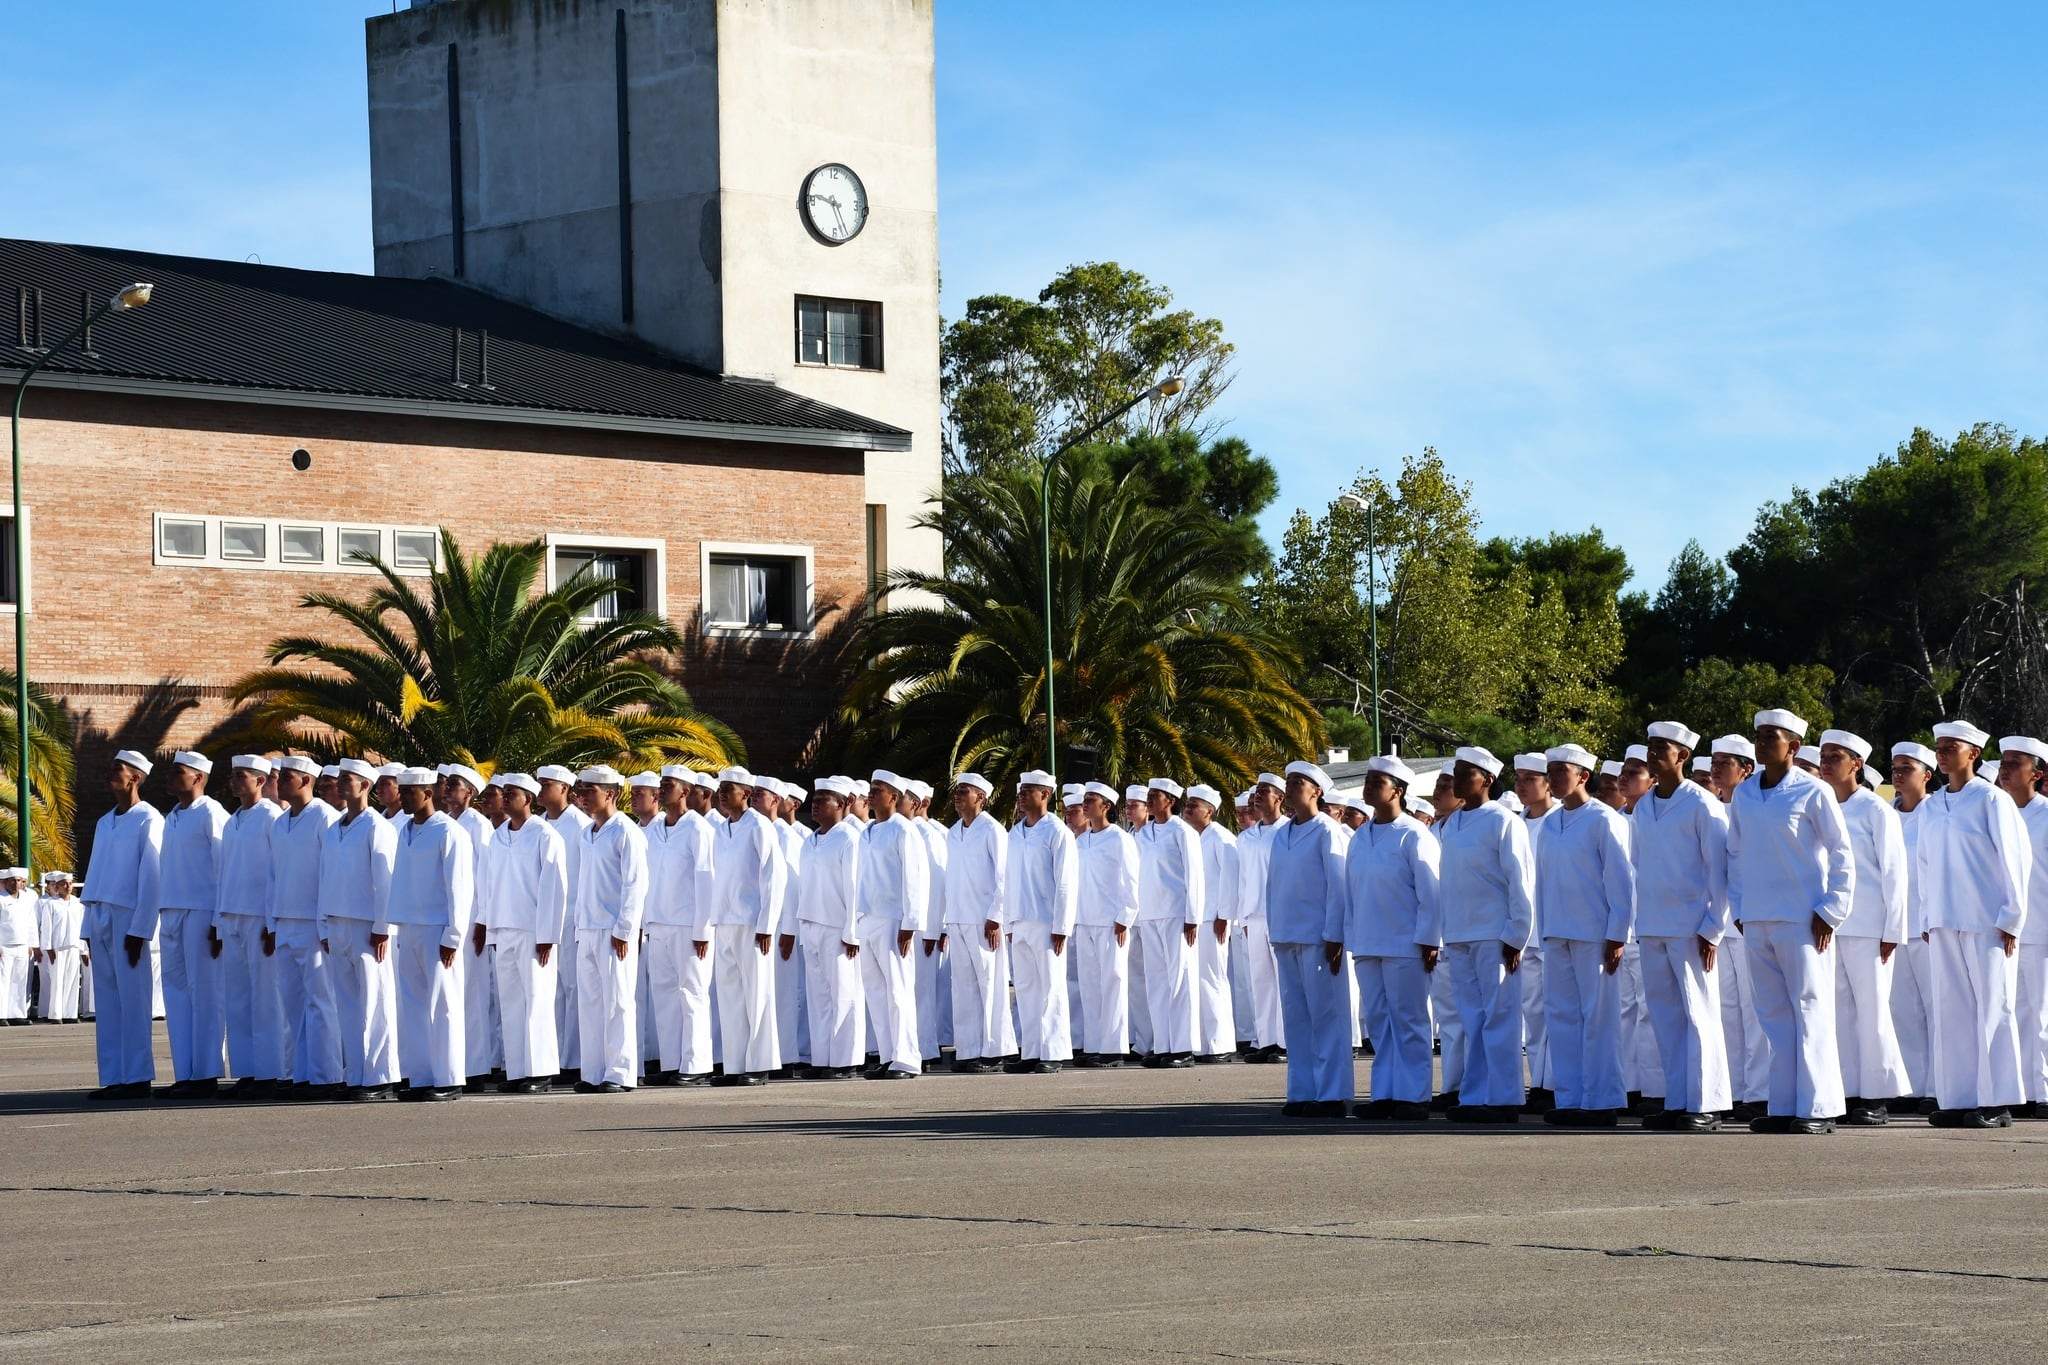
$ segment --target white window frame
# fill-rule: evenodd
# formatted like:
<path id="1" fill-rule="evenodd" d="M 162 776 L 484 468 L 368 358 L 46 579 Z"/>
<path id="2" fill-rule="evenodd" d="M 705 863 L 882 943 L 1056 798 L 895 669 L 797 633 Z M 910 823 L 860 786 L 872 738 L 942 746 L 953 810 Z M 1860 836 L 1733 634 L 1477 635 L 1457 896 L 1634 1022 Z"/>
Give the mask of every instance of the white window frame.
<path id="1" fill-rule="evenodd" d="M 805 639 L 814 634 L 810 624 L 815 616 L 815 550 L 809 545 L 704 541 L 700 543 L 699 609 L 706 635 L 775 639 Z M 738 556 L 787 559 L 801 562 L 802 611 L 806 626 L 798 630 L 773 630 L 737 625 L 721 625 L 711 621 L 709 591 L 711 563 L 714 556 Z"/>
<path id="2" fill-rule="evenodd" d="M 22 549 L 21 560 L 21 581 L 18 585 L 19 608 L 16 603 L 0 602 L 0 619 L 14 616 L 18 609 L 33 613 L 31 587 L 33 550 L 31 508 L 25 504 L 21 510 L 21 524 L 18 530 Z M 12 503 L 0 507 L 0 520 L 13 521 Z"/>
<path id="3" fill-rule="evenodd" d="M 378 575 L 377 568 L 340 559 L 340 532 L 376 530 L 380 535 L 380 548 L 388 555 L 394 551 L 396 532 L 420 532 L 436 538 L 436 569 L 439 565 L 439 531 L 437 527 L 407 524 L 375 524 L 357 520 L 337 521 L 306 517 L 192 513 L 180 511 L 161 511 L 151 514 L 152 562 L 156 567 L 304 573 Z M 265 555 L 258 559 L 231 558 L 222 554 L 222 522 L 265 526 Z M 166 521 L 202 523 L 207 553 L 198 557 L 168 555 L 163 552 L 163 525 Z M 317 562 L 286 561 L 282 556 L 282 528 L 316 528 L 322 532 L 323 559 Z M 433 571 L 426 567 L 394 567 L 401 576 L 426 577 Z"/>
<path id="4" fill-rule="evenodd" d="M 638 608 L 649 610 L 667 619 L 667 572 L 665 539 L 562 532 L 545 535 L 545 583 L 548 591 L 554 591 L 564 580 L 557 580 L 556 550 L 579 551 L 628 551 L 644 553 L 647 557 L 646 600 L 638 604 Z"/>

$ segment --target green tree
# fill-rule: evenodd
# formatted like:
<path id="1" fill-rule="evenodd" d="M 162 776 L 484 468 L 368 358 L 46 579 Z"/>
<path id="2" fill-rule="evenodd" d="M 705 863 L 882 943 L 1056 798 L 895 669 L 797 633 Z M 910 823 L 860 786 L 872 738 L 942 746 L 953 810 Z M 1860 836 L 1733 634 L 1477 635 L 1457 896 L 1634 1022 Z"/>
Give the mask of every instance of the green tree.
<path id="1" fill-rule="evenodd" d="M 14 704 L 17 681 L 14 671 L 0 668 L 0 792 L 0 862 L 39 870 L 70 869 L 73 852 L 71 832 L 76 815 L 74 785 L 73 730 L 65 710 L 32 681 L 29 690 L 29 783 L 33 857 L 25 859 L 21 856 L 18 817 L 18 787 L 15 774 L 20 748 L 20 720 Z"/>
<path id="2" fill-rule="evenodd" d="M 1796 665 L 1783 670 L 1759 661 L 1735 662 L 1710 656 L 1686 671 L 1659 718 L 1679 720 L 1701 734 L 1703 747 L 1708 739 L 1727 734 L 1751 735 L 1755 713 L 1768 708 L 1785 707 L 1808 721 L 1812 735 L 1833 723 L 1834 717 L 1828 699 L 1836 678 L 1825 665 Z"/>
<path id="3" fill-rule="evenodd" d="M 384 577 L 361 603 L 324 591 L 305 595 L 300 605 L 329 614 L 351 638 L 291 635 L 272 643 L 269 667 L 247 674 L 232 689 L 256 742 L 328 755 L 369 755 L 419 766 L 451 761 L 524 772 L 549 762 L 574 767 L 603 761 L 641 767 L 673 761 L 711 769 L 741 756 L 739 740 L 723 725 L 695 710 L 686 692 L 655 661 L 682 648 L 682 639 L 666 619 L 631 606 L 602 621 L 584 619 L 619 586 L 584 571 L 549 592 L 535 592 L 547 556 L 544 541 L 494 545 L 471 561 L 446 529 L 441 532 L 442 566 L 432 573 L 426 595 L 382 561 L 371 561 Z M 286 667 L 303 660 L 315 668 Z"/>
<path id="4" fill-rule="evenodd" d="M 1052 579 L 1059 742 L 1064 756 L 1080 745 L 1095 749 L 1101 774 L 1132 779 L 1168 774 L 1233 790 L 1250 784 L 1261 766 L 1314 752 L 1324 739 L 1321 717 L 1288 679 L 1290 661 L 1255 616 L 1242 586 L 1247 565 L 1241 545 L 1213 519 L 1172 517 L 1153 507 L 1137 478 L 1115 479 L 1061 464 L 1052 481 Z M 989 775 L 1006 803 L 1018 774 L 1045 762 L 1045 638 L 1039 480 L 1034 470 L 1011 468 L 958 476 L 927 523 L 942 530 L 956 554 L 945 576 L 898 570 L 887 591 L 907 599 L 867 619 L 862 646 L 867 660 L 848 697 L 843 757 L 940 779 L 966 767 Z"/>

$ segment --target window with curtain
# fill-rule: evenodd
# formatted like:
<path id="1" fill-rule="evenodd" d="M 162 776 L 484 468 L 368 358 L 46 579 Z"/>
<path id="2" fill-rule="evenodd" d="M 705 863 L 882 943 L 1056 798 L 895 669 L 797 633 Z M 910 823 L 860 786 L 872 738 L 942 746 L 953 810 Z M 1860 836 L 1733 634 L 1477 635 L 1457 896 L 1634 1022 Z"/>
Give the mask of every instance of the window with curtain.
<path id="1" fill-rule="evenodd" d="M 706 623 L 719 628 L 799 631 L 807 629 L 802 560 L 785 557 L 763 556 L 713 555 L 706 587 Z"/>
<path id="2" fill-rule="evenodd" d="M 611 549 L 559 547 L 554 552 L 555 584 L 564 584 L 586 569 L 592 578 L 617 583 L 617 589 L 596 600 L 586 611 L 582 620 L 595 622 L 616 620 L 624 612 L 641 606 L 645 601 L 647 555 L 643 552 Z"/>
<path id="3" fill-rule="evenodd" d="M 797 296 L 796 303 L 797 337 L 797 360 L 799 364 L 875 370 L 882 370 L 882 306 L 877 302 Z"/>

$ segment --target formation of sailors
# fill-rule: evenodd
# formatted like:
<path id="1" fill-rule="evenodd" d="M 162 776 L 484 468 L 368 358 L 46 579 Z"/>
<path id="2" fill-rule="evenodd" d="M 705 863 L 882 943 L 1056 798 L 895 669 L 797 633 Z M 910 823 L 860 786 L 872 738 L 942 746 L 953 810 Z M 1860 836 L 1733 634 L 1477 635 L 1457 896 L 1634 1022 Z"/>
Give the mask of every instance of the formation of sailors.
<path id="1" fill-rule="evenodd" d="M 639 1086 L 760 1085 L 777 1078 L 906 1080 L 951 1056 L 956 1073 L 1284 1062 L 1288 1116 L 1505 1124 L 1537 1111 L 1553 1124 L 1714 1131 L 1730 1113 L 1775 1133 L 1881 1123 L 1910 1101 L 1944 1125 L 1992 1127 L 2048 1107 L 2048 923 L 2026 914 L 2033 878 L 2048 876 L 2048 745 L 2021 735 L 2002 739 L 1995 784 L 1976 772 L 1989 735 L 1961 721 L 1891 751 L 1895 803 L 1877 798 L 1869 742 L 1835 729 L 1807 748 L 1804 720 L 1770 709 L 1750 737 L 1701 738 L 1682 724 L 1658 721 L 1619 764 L 1569 744 L 1505 764 L 1482 748 L 1461 748 L 1428 793 L 1399 757 L 1372 759 L 1361 800 L 1338 793 L 1321 767 L 1296 761 L 1234 798 L 1162 777 L 1124 789 L 1024 773 L 1007 830 L 989 811 L 994 786 L 973 771 L 953 777 L 950 825 L 932 818 L 933 788 L 889 771 L 818 778 L 812 792 L 744 769 L 499 773 L 242 754 L 228 764 L 230 810 L 206 794 L 214 764 L 196 752 L 173 756 L 168 813 L 138 799 L 149 757 L 118 754 L 82 899 L 55 881 L 27 913 L 22 869 L 0 875 L 0 1007 L 16 1009 L 15 943 L 27 932 L 57 1019 L 84 962 L 96 1000 L 101 1097 L 451 1099 L 467 1091 L 621 1093 Z M 154 1093 L 152 961 L 158 961 L 174 1081 Z M 1369 1099 L 1355 1095 L 1359 1052 L 1371 1053 Z"/>

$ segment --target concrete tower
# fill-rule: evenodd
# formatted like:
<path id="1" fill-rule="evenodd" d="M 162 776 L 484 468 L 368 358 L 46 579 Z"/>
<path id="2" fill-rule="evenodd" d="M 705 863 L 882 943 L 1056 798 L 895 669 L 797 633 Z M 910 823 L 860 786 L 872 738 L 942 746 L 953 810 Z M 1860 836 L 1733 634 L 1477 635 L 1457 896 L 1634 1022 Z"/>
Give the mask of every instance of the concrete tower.
<path id="1" fill-rule="evenodd" d="M 913 432 L 911 451 L 867 453 L 868 542 L 874 567 L 939 568 L 938 536 L 909 526 L 941 479 L 933 0 L 413 0 L 410 10 L 369 19 L 367 29 L 375 265 L 379 275 L 449 276 L 595 329 L 634 337 L 735 380 L 759 379 Z"/>

